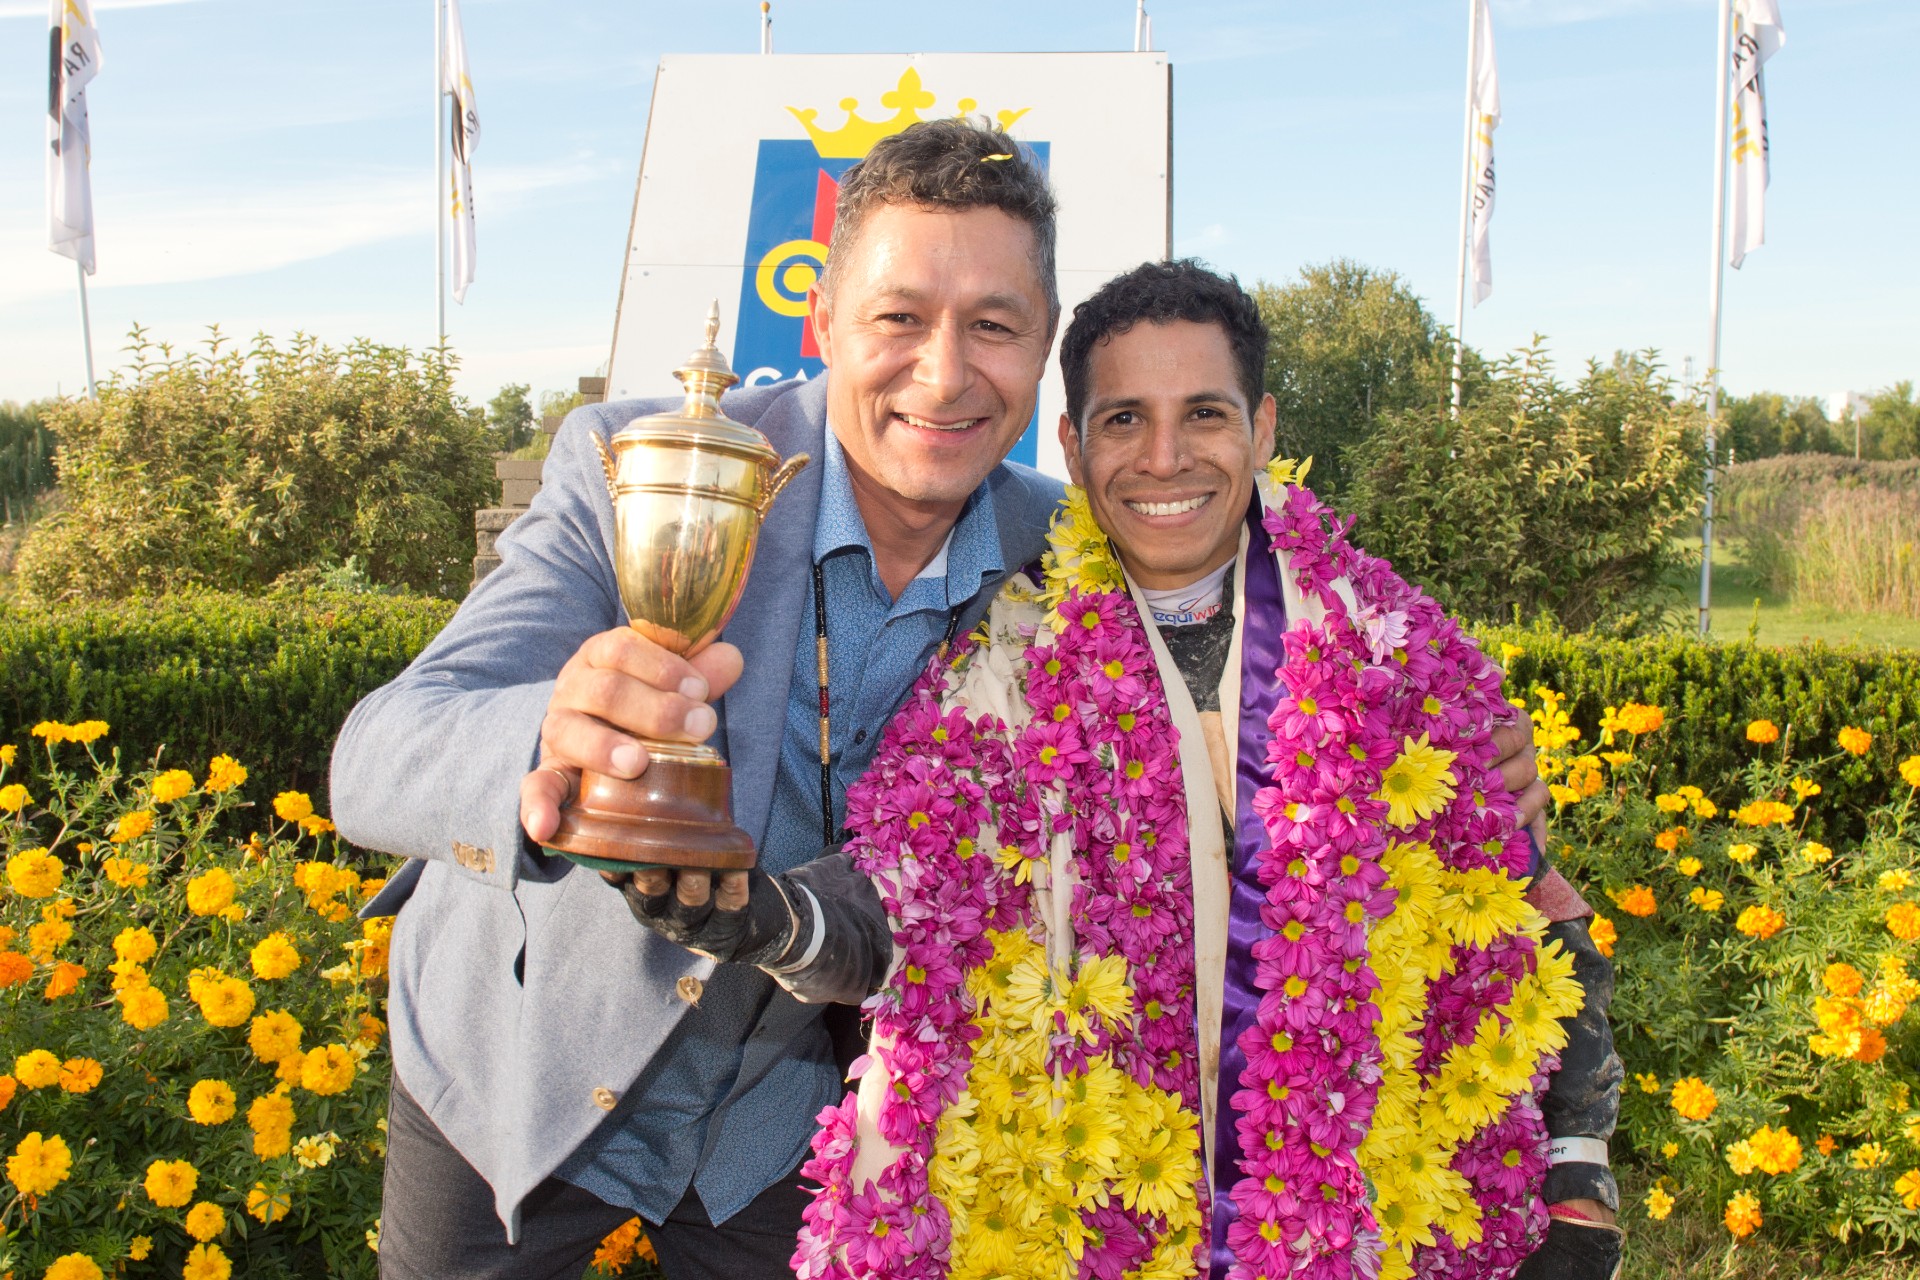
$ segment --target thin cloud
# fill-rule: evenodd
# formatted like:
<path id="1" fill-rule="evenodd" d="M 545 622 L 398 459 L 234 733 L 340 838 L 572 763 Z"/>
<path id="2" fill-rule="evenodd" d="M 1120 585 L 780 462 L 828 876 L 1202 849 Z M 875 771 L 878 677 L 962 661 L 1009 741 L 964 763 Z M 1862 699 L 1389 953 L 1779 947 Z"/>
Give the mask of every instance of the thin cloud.
<path id="1" fill-rule="evenodd" d="M 41 0 L 0 0 L 0 19 L 28 17 L 48 18 L 49 6 Z M 200 2 L 200 0 L 96 0 L 92 8 L 97 12 L 126 9 L 167 6 Z"/>

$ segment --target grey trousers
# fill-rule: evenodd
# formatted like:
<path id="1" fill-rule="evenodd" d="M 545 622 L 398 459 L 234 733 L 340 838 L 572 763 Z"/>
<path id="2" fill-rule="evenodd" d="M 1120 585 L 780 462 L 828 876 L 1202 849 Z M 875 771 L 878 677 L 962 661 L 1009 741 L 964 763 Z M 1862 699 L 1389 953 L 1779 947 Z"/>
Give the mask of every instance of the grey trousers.
<path id="1" fill-rule="evenodd" d="M 636 1215 L 563 1180 L 549 1177 L 523 1202 L 519 1243 L 509 1245 L 495 1211 L 492 1189 L 448 1141 L 395 1075 L 391 1087 L 379 1257 L 381 1280 L 575 1280 L 584 1273 L 603 1237 Z M 794 1171 L 721 1226 L 713 1225 L 692 1188 L 663 1222 L 643 1224 L 668 1280 L 788 1280 L 802 1211 L 811 1199 Z"/>

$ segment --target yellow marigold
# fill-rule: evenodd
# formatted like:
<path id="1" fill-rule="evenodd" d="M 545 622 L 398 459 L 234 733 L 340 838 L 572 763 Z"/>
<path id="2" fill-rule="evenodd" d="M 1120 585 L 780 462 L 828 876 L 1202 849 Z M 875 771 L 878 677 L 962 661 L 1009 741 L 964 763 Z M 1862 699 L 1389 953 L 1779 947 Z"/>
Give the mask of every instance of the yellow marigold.
<path id="1" fill-rule="evenodd" d="M 1897 938 L 1903 941 L 1913 941 L 1920 938 L 1920 906 L 1912 902 L 1900 902 L 1890 907 L 1885 918 L 1886 927 Z"/>
<path id="2" fill-rule="evenodd" d="M 118 959 L 144 964 L 157 953 L 157 939 L 149 928 L 142 926 L 128 926 L 120 931 L 113 940 L 113 948 Z"/>
<path id="3" fill-rule="evenodd" d="M 1781 802 L 1768 799 L 1757 799 L 1738 809 L 1732 811 L 1730 816 L 1738 823 L 1749 826 L 1762 827 L 1773 825 L 1786 825 L 1794 819 L 1794 812 L 1791 807 Z"/>
<path id="4" fill-rule="evenodd" d="M 247 1212 L 263 1224 L 269 1225 L 287 1216 L 290 1211 L 290 1197 L 285 1191 L 269 1191 L 264 1184 L 257 1182 L 248 1193 L 246 1202 Z"/>
<path id="5" fill-rule="evenodd" d="M 96 1088 L 103 1078 L 103 1065 L 92 1058 L 76 1057 L 68 1059 L 63 1063 L 58 1083 L 63 1091 L 74 1094 L 85 1094 Z"/>
<path id="6" fill-rule="evenodd" d="M 139 810 L 120 816 L 109 836 L 111 842 L 117 844 L 126 844 L 145 835 L 153 826 L 154 814 L 149 810 Z"/>
<path id="7" fill-rule="evenodd" d="M 1864 755 L 1870 748 L 1873 740 L 1871 734 L 1854 726 L 1842 727 L 1837 736 L 1837 743 L 1843 751 L 1856 756 Z"/>
<path id="8" fill-rule="evenodd" d="M 1656 835 L 1654 842 L 1657 848 L 1665 852 L 1675 852 L 1682 841 L 1688 838 L 1689 832 L 1685 827 L 1674 827 L 1662 831 Z"/>
<path id="9" fill-rule="evenodd" d="M 1805 863 L 1810 866 L 1816 866 L 1823 865 L 1831 860 L 1834 852 L 1827 846 L 1818 842 L 1807 842 L 1800 851 L 1800 856 Z"/>
<path id="10" fill-rule="evenodd" d="M 63 864 L 44 847 L 27 849 L 12 856 L 6 862 L 6 876 L 8 885 L 17 893 L 27 898 L 37 899 L 51 896 L 57 892 L 62 882 L 64 871 Z"/>
<path id="11" fill-rule="evenodd" d="M 338 1135 L 330 1132 L 323 1135 L 312 1135 L 301 1139 L 292 1147 L 292 1154 L 302 1168 L 310 1169 L 327 1166 L 335 1153 Z"/>
<path id="12" fill-rule="evenodd" d="M 144 1188 L 149 1198 L 159 1207 L 170 1208 L 185 1206 L 191 1198 L 198 1181 L 197 1171 L 185 1160 L 155 1160 L 149 1165 L 144 1178 Z"/>
<path id="13" fill-rule="evenodd" d="M 1910 1210 L 1920 1210 L 1920 1169 L 1911 1169 L 1900 1177 L 1894 1184 L 1894 1192 L 1900 1196 L 1905 1207 Z"/>
<path id="14" fill-rule="evenodd" d="M 1656 731 L 1664 726 L 1664 710 L 1658 707 L 1630 702 L 1621 707 L 1615 718 L 1619 728 L 1630 734 L 1638 736 Z"/>
<path id="15" fill-rule="evenodd" d="M 23 1196 L 34 1197 L 46 1194 L 68 1178 L 73 1158 L 68 1146 L 60 1136 L 45 1137 L 38 1131 L 33 1131 L 21 1139 L 6 1164 L 7 1177 Z"/>
<path id="16" fill-rule="evenodd" d="M 51 963 L 55 952 L 73 938 L 73 927 L 67 920 L 56 918 L 41 921 L 29 927 L 27 934 L 30 954 L 44 962 Z"/>
<path id="17" fill-rule="evenodd" d="M 23 784 L 13 783 L 0 787 L 0 811 L 17 814 L 32 802 L 32 797 Z"/>
<path id="18" fill-rule="evenodd" d="M 361 972 L 363 977 L 374 978 L 382 976 L 386 971 L 389 957 L 391 933 L 395 917 L 388 916 L 371 919 L 362 923 L 362 935 L 366 946 L 361 955 Z"/>
<path id="19" fill-rule="evenodd" d="M 1748 1191 L 1738 1191 L 1727 1203 L 1723 1218 L 1726 1228 L 1739 1240 L 1750 1235 L 1762 1225 L 1763 1219 L 1758 1199 Z"/>
<path id="20" fill-rule="evenodd" d="M 210 1243 L 202 1243 L 194 1246 L 187 1255 L 182 1272 L 183 1280 L 230 1280 L 232 1269 L 231 1261 L 217 1245 Z"/>
<path id="21" fill-rule="evenodd" d="M 1618 939 L 1617 931 L 1610 919 L 1596 913 L 1590 922 L 1589 931 L 1590 938 L 1602 955 L 1611 958 Z"/>
<path id="22" fill-rule="evenodd" d="M 187 770 L 173 769 L 156 775 L 150 785 L 150 793 L 155 803 L 169 803 L 191 793 L 195 785 L 192 776 Z"/>
<path id="23" fill-rule="evenodd" d="M 1794 792 L 1798 801 L 1804 802 L 1823 793 L 1821 785 L 1803 777 L 1796 777 L 1791 780 L 1789 785 Z"/>
<path id="24" fill-rule="evenodd" d="M 354 1044 L 370 1049 L 377 1047 L 385 1030 L 385 1024 L 378 1018 L 363 1012 L 358 1018 L 357 1030 L 354 1039 Z"/>
<path id="25" fill-rule="evenodd" d="M 1868 1170 L 1880 1167 L 1889 1162 L 1890 1157 L 1880 1143 L 1868 1142 L 1850 1152 L 1850 1163 L 1855 1169 Z"/>
<path id="26" fill-rule="evenodd" d="M 230 790 L 244 783 L 248 776 L 247 770 L 231 757 L 223 754 L 214 757 L 210 763 L 205 788 L 208 793 L 217 793 Z"/>
<path id="27" fill-rule="evenodd" d="M 1736 928 L 1742 933 L 1764 941 L 1779 933 L 1786 923 L 1786 919 L 1780 912 L 1766 905 L 1753 905 L 1742 910 L 1736 920 Z"/>
<path id="28" fill-rule="evenodd" d="M 1711 800 L 1704 797 L 1698 797 L 1692 800 L 1693 811 L 1698 818 L 1705 819 L 1711 819 L 1717 816 L 1719 812 L 1717 805 Z"/>
<path id="29" fill-rule="evenodd" d="M 192 878 L 187 884 L 187 902 L 189 909 L 198 915 L 207 916 L 218 915 L 234 902 L 236 885 L 231 874 L 223 868 L 216 867 Z"/>
<path id="30" fill-rule="evenodd" d="M 194 1084 L 189 1093 L 187 1103 L 189 1114 L 197 1124 L 212 1125 L 226 1122 L 234 1116 L 236 1108 L 236 1096 L 231 1084 L 219 1079 L 205 1079 Z"/>
<path id="31" fill-rule="evenodd" d="M 1678 1143 L 1670 1141 L 1662 1145 L 1661 1149 L 1663 1157 L 1669 1159 L 1676 1157 L 1679 1153 L 1680 1148 Z"/>
<path id="32" fill-rule="evenodd" d="M 310 1092 L 323 1096 L 340 1093 L 351 1085 L 356 1073 L 357 1062 L 348 1047 L 337 1044 L 329 1044 L 316 1047 L 308 1051 L 302 1065 L 300 1085 Z"/>
<path id="33" fill-rule="evenodd" d="M 1680 874 L 1687 877 L 1693 877 L 1702 869 L 1704 864 L 1699 858 L 1689 856 L 1680 860 L 1677 867 Z"/>
<path id="34" fill-rule="evenodd" d="M 152 1240 L 150 1236 L 140 1235 L 133 1238 L 129 1243 L 128 1254 L 129 1259 L 135 1261 L 143 1261 L 150 1255 L 152 1248 Z"/>
<path id="35" fill-rule="evenodd" d="M 66 741 L 68 729 L 63 723 L 48 721 L 43 721 L 36 724 L 30 731 L 31 735 L 42 739 L 50 745 Z"/>
<path id="36" fill-rule="evenodd" d="M 9 767 L 14 763 L 17 755 L 17 746 L 10 744 L 0 744 L 0 768 Z"/>
<path id="37" fill-rule="evenodd" d="M 1677 814 L 1685 812 L 1689 806 L 1687 800 L 1675 794 L 1660 794 L 1655 797 L 1656 806 L 1661 812 Z"/>
<path id="38" fill-rule="evenodd" d="M 275 931 L 254 946 L 250 954 L 250 962 L 255 975 L 264 980 L 277 980 L 290 974 L 298 968 L 302 960 L 299 952 L 284 932 Z"/>
<path id="39" fill-rule="evenodd" d="M 257 1131 L 271 1129 L 290 1129 L 295 1121 L 295 1112 L 290 1098 L 281 1093 L 271 1092 L 256 1098 L 249 1108 L 247 1118 L 249 1126 Z"/>
<path id="40" fill-rule="evenodd" d="M 61 1256 L 52 1263 L 42 1275 L 42 1280 L 103 1280 L 104 1274 L 101 1268 L 87 1255 L 79 1253 L 70 1253 Z"/>
<path id="41" fill-rule="evenodd" d="M 250 987 L 241 979 L 222 976 L 205 981 L 193 996 L 207 1022 L 212 1025 L 222 1027 L 238 1026 L 249 1019 L 257 1003 Z"/>
<path id="42" fill-rule="evenodd" d="M 1801 1164 L 1802 1148 L 1798 1138 L 1785 1128 L 1776 1129 L 1763 1125 L 1748 1139 L 1756 1166 L 1765 1174 L 1778 1175 L 1791 1172 Z"/>
<path id="43" fill-rule="evenodd" d="M 1641 1073 L 1635 1072 L 1634 1076 L 1636 1084 L 1643 1094 L 1656 1094 L 1661 1091 L 1661 1085 L 1657 1075 L 1650 1073 Z"/>
<path id="44" fill-rule="evenodd" d="M 1826 989 L 1833 995 L 1844 998 L 1856 995 L 1864 984 L 1864 975 L 1856 968 L 1843 962 L 1828 964 L 1823 972 L 1822 981 Z"/>
<path id="45" fill-rule="evenodd" d="M 1732 861 L 1743 864 L 1752 860 L 1758 853 L 1757 847 L 1747 843 L 1734 843 L 1727 848 L 1727 855 Z"/>
<path id="46" fill-rule="evenodd" d="M 1616 901 L 1620 909 L 1631 915 L 1642 918 L 1649 917 L 1657 911 L 1657 903 L 1652 890 L 1645 885 L 1635 885 L 1619 896 Z"/>
<path id="47" fill-rule="evenodd" d="M 1725 903 L 1724 894 L 1718 890 L 1708 889 L 1702 886 L 1694 886 L 1689 895 L 1689 901 L 1702 912 L 1710 914 L 1718 911 Z"/>
<path id="48" fill-rule="evenodd" d="M 1671 1105 L 1676 1112 L 1685 1118 L 1697 1121 L 1703 1121 L 1711 1116 L 1718 1104 L 1717 1094 L 1714 1089 L 1696 1077 L 1684 1077 L 1674 1083 L 1671 1095 Z"/>
<path id="49" fill-rule="evenodd" d="M 85 720 L 66 728 L 66 740 L 83 745 L 89 744 L 108 733 L 110 728 L 107 722 L 99 720 Z"/>
<path id="50" fill-rule="evenodd" d="M 148 865 L 119 857 L 109 857 L 102 866 L 109 881 L 117 887 L 137 889 L 145 887 L 149 880 L 151 869 Z"/>
<path id="51" fill-rule="evenodd" d="M 1750 742 L 1763 745 L 1771 744 L 1780 738 L 1780 730 L 1772 721 L 1765 719 L 1757 719 L 1749 723 L 1746 729 L 1746 739 Z"/>
<path id="52" fill-rule="evenodd" d="M 337 830 L 332 821 L 316 814 L 300 820 L 299 825 L 307 835 L 315 837 Z"/>
<path id="53" fill-rule="evenodd" d="M 1738 1176 L 1745 1177 L 1753 1172 L 1756 1166 L 1750 1140 L 1742 1139 L 1729 1144 L 1724 1154 L 1730 1169 Z"/>
<path id="54" fill-rule="evenodd" d="M 143 984 L 121 991 L 118 995 L 122 1008 L 122 1019 L 137 1030 L 149 1030 L 169 1017 L 168 1003 L 163 993 L 155 987 Z"/>
<path id="55" fill-rule="evenodd" d="M 195 1204 L 185 1216 L 184 1227 L 187 1233 L 195 1239 L 201 1241 L 212 1240 L 225 1229 L 225 1215 L 218 1206 L 208 1201 L 202 1201 Z"/>
<path id="56" fill-rule="evenodd" d="M 277 794 L 273 801 L 274 812 L 283 820 L 296 823 L 312 815 L 314 811 L 309 795 L 295 791 L 285 791 Z"/>
<path id="57" fill-rule="evenodd" d="M 1647 1211 L 1649 1218 L 1656 1220 L 1665 1220 L 1671 1212 L 1675 1201 L 1663 1188 L 1656 1186 L 1649 1190 L 1647 1198 Z"/>
<path id="58" fill-rule="evenodd" d="M 1881 873 L 1878 879 L 1878 887 L 1881 891 L 1893 893 L 1903 892 L 1914 883 L 1912 874 L 1903 868 Z"/>
<path id="59" fill-rule="evenodd" d="M 13 1074 L 22 1086 L 31 1089 L 50 1087 L 58 1083 L 61 1061 L 52 1053 L 44 1049 L 34 1049 L 16 1057 Z"/>
<path id="60" fill-rule="evenodd" d="M 1902 761 L 1898 767 L 1899 775 L 1912 786 L 1920 789 L 1920 754 L 1909 757 Z"/>
<path id="61" fill-rule="evenodd" d="M 31 977 L 33 970 L 33 961 L 27 956 L 11 950 L 0 952 L 0 989 L 15 985 Z"/>
<path id="62" fill-rule="evenodd" d="M 291 1055 L 300 1055 L 300 1042 L 303 1031 L 300 1023 L 287 1012 L 273 1010 L 252 1019 L 249 1030 L 249 1045 L 261 1060 L 270 1063 L 278 1063 Z"/>

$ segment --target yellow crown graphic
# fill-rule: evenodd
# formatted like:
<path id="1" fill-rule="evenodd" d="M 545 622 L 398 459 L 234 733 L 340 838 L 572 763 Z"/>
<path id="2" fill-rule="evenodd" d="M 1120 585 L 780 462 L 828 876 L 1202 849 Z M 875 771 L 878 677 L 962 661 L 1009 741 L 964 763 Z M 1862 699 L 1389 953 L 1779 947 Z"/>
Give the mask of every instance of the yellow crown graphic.
<path id="1" fill-rule="evenodd" d="M 932 107 L 937 100 L 935 95 L 923 89 L 918 71 L 910 65 L 901 75 L 894 89 L 882 94 L 880 106 L 896 110 L 892 118 L 880 121 L 866 120 L 855 113 L 860 100 L 850 97 L 842 99 L 838 106 L 847 113 L 847 121 L 837 130 L 829 131 L 815 126 L 820 112 L 815 108 L 786 108 L 806 129 L 820 157 L 862 159 L 879 140 L 901 132 L 921 120 L 920 109 Z M 999 128 L 1006 131 L 1032 108 L 997 111 L 995 118 Z M 956 102 L 956 115 L 970 115 L 979 107 L 975 98 L 963 97 Z"/>

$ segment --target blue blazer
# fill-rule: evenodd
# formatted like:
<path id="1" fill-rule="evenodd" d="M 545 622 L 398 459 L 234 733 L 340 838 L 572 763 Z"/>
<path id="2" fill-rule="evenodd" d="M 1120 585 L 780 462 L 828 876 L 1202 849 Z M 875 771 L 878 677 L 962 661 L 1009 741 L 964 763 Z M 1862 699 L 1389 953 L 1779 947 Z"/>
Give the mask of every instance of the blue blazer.
<path id="1" fill-rule="evenodd" d="M 678 405 L 665 399 L 587 406 L 571 414 L 557 435 L 532 507 L 499 538 L 501 565 L 470 594 L 450 623 L 400 676 L 355 706 L 337 742 L 330 772 L 334 821 L 352 843 L 409 858 L 365 914 L 398 914 L 391 943 L 389 1016 L 396 1071 L 442 1132 L 492 1186 L 500 1219 L 515 1238 L 522 1199 L 578 1147 L 640 1077 L 689 1006 L 675 992 L 681 978 L 707 979 L 714 965 L 646 931 L 597 874 L 538 850 L 519 826 L 519 780 L 537 762 L 539 731 L 558 671 L 588 637 L 626 622 L 612 566 L 613 511 L 589 432 L 606 439 L 637 416 Z M 775 502 L 765 522 L 742 601 L 724 634 L 744 655 L 744 676 L 722 700 L 715 743 L 731 763 L 734 820 L 758 841 L 765 839 L 796 646 L 801 641 L 821 474 L 818 463 L 803 470 Z M 734 391 L 723 402 L 730 416 L 758 427 L 781 454 L 823 455 L 826 378 Z M 1060 484 L 1024 467 L 1003 464 L 989 476 L 1006 566 L 1022 567 L 1039 556 Z M 820 1013 L 778 990 L 749 1039 L 730 1101 L 751 1087 Z M 986 589 L 962 623 L 971 628 L 992 596 Z"/>

